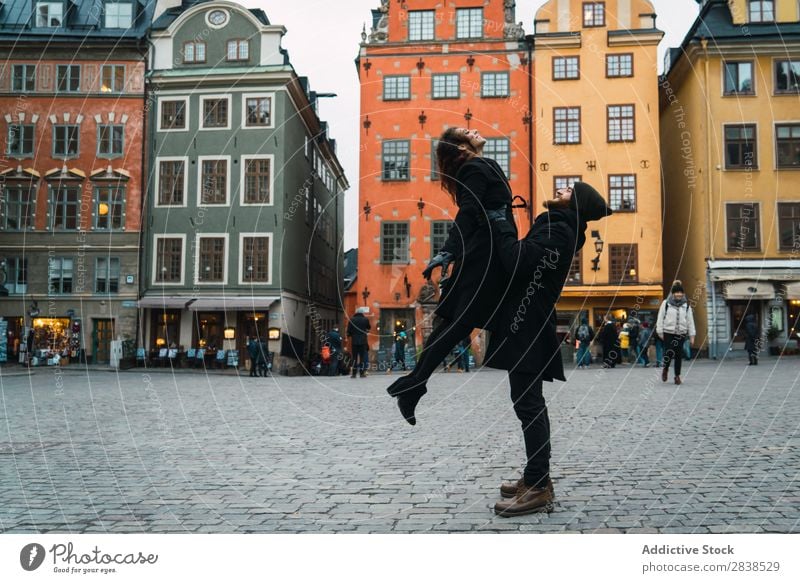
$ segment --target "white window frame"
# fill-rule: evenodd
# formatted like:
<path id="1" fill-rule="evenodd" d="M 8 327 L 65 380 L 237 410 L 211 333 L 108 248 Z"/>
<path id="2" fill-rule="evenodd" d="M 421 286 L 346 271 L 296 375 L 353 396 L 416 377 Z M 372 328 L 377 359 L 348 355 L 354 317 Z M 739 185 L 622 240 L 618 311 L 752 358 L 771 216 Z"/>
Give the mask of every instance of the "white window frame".
<path id="1" fill-rule="evenodd" d="M 275 196 L 274 183 L 275 185 L 275 156 L 272 154 L 263 154 L 261 155 L 242 155 L 240 158 L 240 181 L 238 197 L 239 201 L 239 206 L 246 207 L 267 207 L 274 206 Z M 270 203 L 245 203 L 244 199 L 246 183 L 246 173 L 247 161 L 256 159 L 265 159 L 270 161 Z"/>
<path id="2" fill-rule="evenodd" d="M 217 208 L 226 207 L 230 207 L 231 195 L 231 178 L 232 168 L 230 155 L 209 155 L 207 156 L 198 156 L 197 159 L 197 207 L 200 208 L 212 207 Z M 202 203 L 202 170 L 203 162 L 211 160 L 227 160 L 226 185 L 226 202 L 223 204 L 214 204 Z"/>
<path id="3" fill-rule="evenodd" d="M 188 132 L 190 125 L 190 99 L 188 95 L 184 97 L 167 95 L 158 97 L 157 106 L 158 131 L 167 133 L 172 132 Z M 185 105 L 185 127 L 182 129 L 167 129 L 161 126 L 162 118 L 162 101 L 184 101 Z"/>
<path id="4" fill-rule="evenodd" d="M 154 208 L 186 208 L 188 205 L 188 196 L 189 160 L 188 156 L 163 156 L 155 158 L 154 187 Z M 173 161 L 184 161 L 184 173 L 183 204 L 179 205 L 163 205 L 158 203 L 159 199 L 160 186 L 159 182 L 160 178 L 160 162 L 164 162 Z"/>
<path id="5" fill-rule="evenodd" d="M 153 235 L 153 251 L 151 257 L 151 281 L 153 286 L 168 287 L 177 287 L 184 286 L 186 271 L 186 257 L 187 253 L 186 242 L 187 237 L 185 233 L 162 233 Z M 158 247 L 158 239 L 182 239 L 181 277 L 179 282 L 157 282 L 157 264 L 156 255 Z"/>
<path id="6" fill-rule="evenodd" d="M 275 116 L 276 94 L 275 92 L 260 92 L 256 93 L 243 93 L 241 103 L 241 129 L 245 130 L 274 129 L 275 127 Z M 246 107 L 247 99 L 252 98 L 266 98 L 264 97 L 271 99 L 270 123 L 264 126 L 258 125 L 247 125 L 247 109 Z"/>
<path id="7" fill-rule="evenodd" d="M 274 248 L 274 236 L 272 232 L 245 232 L 239 234 L 239 253 L 238 284 L 248 286 L 268 286 L 273 284 Z M 243 240 L 247 237 L 264 237 L 268 238 L 269 254 L 269 270 L 267 282 L 254 282 L 244 281 L 244 249 Z"/>
<path id="8" fill-rule="evenodd" d="M 118 0 L 104 3 L 103 22 L 103 27 L 109 29 L 119 29 L 126 30 L 132 27 L 135 19 L 135 13 L 133 3 L 133 1 Z M 126 26 L 119 26 L 120 15 L 119 8 L 123 5 L 128 6 L 130 10 L 130 23 Z M 117 26 L 108 26 L 108 20 L 110 15 L 108 10 L 112 5 L 118 10 L 114 16 L 117 22 Z"/>
<path id="9" fill-rule="evenodd" d="M 231 128 L 231 124 L 233 115 L 232 104 L 232 98 L 231 94 L 204 94 L 199 96 L 198 121 L 198 131 L 229 131 Z M 224 127 L 204 127 L 204 104 L 206 100 L 215 100 L 222 99 L 226 99 L 228 103 L 227 125 Z"/>
<path id="10" fill-rule="evenodd" d="M 60 1 L 48 1 L 39 1 L 34 3 L 34 23 L 37 28 L 57 28 L 64 27 L 65 11 L 65 3 Z M 40 5 L 48 5 L 48 21 L 50 17 L 49 9 L 55 5 L 59 6 L 60 10 L 58 27 L 52 26 L 48 24 L 44 26 L 38 25 L 38 18 L 39 14 L 38 10 Z"/>
<path id="11" fill-rule="evenodd" d="M 228 285 L 229 255 L 230 255 L 230 238 L 229 233 L 201 233 L 197 232 L 195 238 L 194 261 L 194 269 L 193 280 L 195 285 L 200 286 L 223 286 Z M 225 249 L 223 257 L 223 281 L 205 282 L 199 281 L 199 268 L 200 240 L 204 238 L 224 238 L 225 242 Z"/>

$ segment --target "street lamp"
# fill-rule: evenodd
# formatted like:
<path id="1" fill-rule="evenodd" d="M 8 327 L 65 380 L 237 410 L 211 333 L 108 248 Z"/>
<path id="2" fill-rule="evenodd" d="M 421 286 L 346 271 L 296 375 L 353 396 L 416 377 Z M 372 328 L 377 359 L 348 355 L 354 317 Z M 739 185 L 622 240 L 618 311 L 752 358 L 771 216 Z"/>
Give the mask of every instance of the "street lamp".
<path id="1" fill-rule="evenodd" d="M 594 244 L 597 255 L 592 261 L 592 270 L 596 272 L 599 271 L 600 256 L 603 250 L 604 246 L 604 242 L 601 237 L 599 231 L 593 230 L 590 235 L 595 238 Z"/>

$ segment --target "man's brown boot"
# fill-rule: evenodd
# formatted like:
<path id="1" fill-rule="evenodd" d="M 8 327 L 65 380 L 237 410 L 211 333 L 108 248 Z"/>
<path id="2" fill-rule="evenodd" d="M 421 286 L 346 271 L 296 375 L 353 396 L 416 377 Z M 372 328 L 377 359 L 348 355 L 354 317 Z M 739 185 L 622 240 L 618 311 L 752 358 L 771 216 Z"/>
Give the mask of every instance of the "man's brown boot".
<path id="1" fill-rule="evenodd" d="M 674 383 L 677 385 L 681 385 L 682 383 L 680 375 L 676 375 L 674 379 Z"/>
<path id="2" fill-rule="evenodd" d="M 520 516 L 534 513 L 543 512 L 551 513 L 554 509 L 554 496 L 548 488 L 535 488 L 526 486 L 513 498 L 507 501 L 500 501 L 495 504 L 494 509 L 496 514 L 503 517 Z"/>
<path id="3" fill-rule="evenodd" d="M 662 378 L 662 382 L 667 382 L 668 378 L 669 369 L 666 367 L 662 367 L 662 372 L 661 376 Z"/>
<path id="4" fill-rule="evenodd" d="M 524 478 L 520 478 L 519 480 L 502 483 L 500 487 L 501 496 L 504 498 L 512 498 L 517 495 L 518 491 L 524 487 Z M 554 490 L 552 481 L 548 478 L 547 488 L 554 497 Z"/>

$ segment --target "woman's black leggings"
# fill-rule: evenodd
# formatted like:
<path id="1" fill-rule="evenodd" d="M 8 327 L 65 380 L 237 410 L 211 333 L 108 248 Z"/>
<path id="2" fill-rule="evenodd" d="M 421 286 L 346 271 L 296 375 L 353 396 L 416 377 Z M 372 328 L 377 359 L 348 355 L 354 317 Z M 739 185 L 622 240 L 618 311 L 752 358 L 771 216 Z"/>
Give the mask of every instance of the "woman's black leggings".
<path id="1" fill-rule="evenodd" d="M 459 322 L 439 319 L 427 340 L 412 374 L 416 379 L 427 381 L 431 375 L 442 362 L 451 352 L 456 345 L 472 332 L 473 327 Z"/>
<path id="2" fill-rule="evenodd" d="M 543 393 L 543 381 L 534 374 L 509 371 L 511 394 L 514 410 L 521 423 L 525 445 L 527 462 L 523 474 L 526 485 L 538 488 L 546 487 L 549 475 L 551 451 L 550 440 L 550 423 L 547 409 Z"/>

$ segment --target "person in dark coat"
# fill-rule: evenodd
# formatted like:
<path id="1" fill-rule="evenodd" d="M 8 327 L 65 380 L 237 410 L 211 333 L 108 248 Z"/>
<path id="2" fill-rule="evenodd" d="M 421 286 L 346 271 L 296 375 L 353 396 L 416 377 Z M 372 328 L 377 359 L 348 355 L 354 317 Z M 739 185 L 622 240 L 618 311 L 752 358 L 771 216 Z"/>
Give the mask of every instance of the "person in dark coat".
<path id="1" fill-rule="evenodd" d="M 258 344 L 255 338 L 251 338 L 247 345 L 247 350 L 250 360 L 250 372 L 249 376 L 254 377 L 258 376 L 258 352 L 259 354 Z"/>
<path id="2" fill-rule="evenodd" d="M 434 269 L 441 266 L 443 276 L 449 264 L 453 262 L 453 271 L 443 284 L 441 299 L 435 311 L 438 318 L 413 371 L 395 381 L 386 391 L 397 399 L 401 414 L 412 425 L 416 423 L 413 412 L 419 400 L 427 392 L 426 383 L 430 376 L 458 344 L 476 328 L 493 330 L 499 306 L 508 290 L 509 275 L 504 271 L 498 258 L 487 216 L 487 209 L 502 209 L 508 225 L 516 236 L 516 228 L 511 208 L 513 196 L 508 181 L 501 167 L 493 160 L 481 157 L 486 140 L 476 131 L 460 128 L 449 128 L 440 138 L 436 153 L 442 188 L 452 196 L 459 209 L 445 244 L 422 273 L 430 281 Z"/>
<path id="3" fill-rule="evenodd" d="M 369 320 L 364 316 L 362 308 L 359 308 L 349 321 L 346 332 L 351 341 L 351 350 L 353 354 L 353 364 L 351 376 L 354 379 L 358 373 L 362 377 L 366 377 L 366 369 L 368 358 L 368 338 L 367 334 L 371 327 Z"/>
<path id="4" fill-rule="evenodd" d="M 501 516 L 516 516 L 553 509 L 554 492 L 550 474 L 550 423 L 543 393 L 543 381 L 565 380 L 559 340 L 557 333 L 557 316 L 555 307 L 567 278 L 574 257 L 585 244 L 587 222 L 601 219 L 613 213 L 599 192 L 586 183 L 576 182 L 572 188 L 559 189 L 556 198 L 545 202 L 546 212 L 538 216 L 525 238 L 520 241 L 502 213 L 490 214 L 497 253 L 505 270 L 512 276 L 510 292 L 501 305 L 501 315 L 488 343 L 484 366 L 508 370 L 513 406 L 522 428 L 527 460 L 521 480 L 501 485 L 501 495 L 509 500 L 498 502 L 494 511 Z"/>
<path id="5" fill-rule="evenodd" d="M 618 335 L 614 319 L 610 316 L 606 316 L 602 327 L 599 333 L 599 341 L 602 347 L 603 365 L 604 368 L 615 368 L 620 352 Z"/>
<path id="6" fill-rule="evenodd" d="M 758 339 L 760 335 L 759 330 L 758 322 L 755 314 L 750 313 L 745 316 L 744 320 L 745 346 L 749 359 L 749 365 L 758 365 Z"/>
<path id="7" fill-rule="evenodd" d="M 338 376 L 339 368 L 339 364 L 342 352 L 342 338 L 337 327 L 333 327 L 331 331 L 328 332 L 327 339 L 327 343 L 330 350 L 328 372 L 327 370 L 328 376 Z"/>

